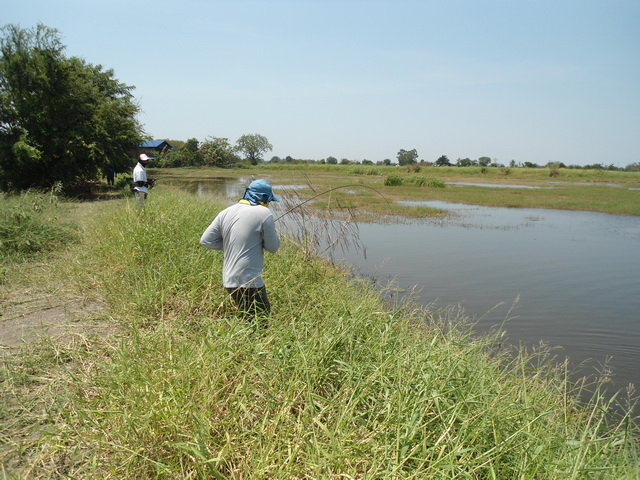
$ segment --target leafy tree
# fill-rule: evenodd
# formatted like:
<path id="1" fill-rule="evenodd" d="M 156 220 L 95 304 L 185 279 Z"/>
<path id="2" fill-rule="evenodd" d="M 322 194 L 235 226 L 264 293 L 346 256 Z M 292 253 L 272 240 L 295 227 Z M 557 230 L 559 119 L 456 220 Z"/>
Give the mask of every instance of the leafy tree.
<path id="1" fill-rule="evenodd" d="M 390 166 L 391 164 L 391 160 L 387 158 L 383 160 L 383 164 L 386 166 Z"/>
<path id="2" fill-rule="evenodd" d="M 50 187 L 59 181 L 64 187 L 84 181 L 98 179 L 107 165 L 114 164 L 118 172 L 128 170 L 131 163 L 129 152 L 143 140 L 142 128 L 135 118 L 140 108 L 134 103 L 131 91 L 135 88 L 116 81 L 112 70 L 103 71 L 102 66 L 94 66 L 77 57 L 66 58 L 57 30 L 39 24 L 35 29 L 25 30 L 13 25 L 2 27 L 0 70 L 0 188 L 4 190 Z"/>
<path id="3" fill-rule="evenodd" d="M 336 165 L 338 162 L 337 158 L 332 156 L 328 156 L 326 160 L 326 163 L 332 165 Z"/>
<path id="4" fill-rule="evenodd" d="M 468 158 L 463 158 L 465 159 L 458 159 L 456 162 L 456 166 L 461 167 L 467 167 L 472 166 L 474 165 L 474 161 Z"/>
<path id="5" fill-rule="evenodd" d="M 235 155 L 233 146 L 229 142 L 227 138 L 210 137 L 201 144 L 200 149 L 203 164 L 208 166 L 225 167 L 229 166 L 237 162 L 240 159 Z"/>
<path id="6" fill-rule="evenodd" d="M 273 146 L 269 143 L 267 138 L 258 134 L 245 134 L 236 141 L 237 149 L 245 154 L 245 158 L 249 160 L 253 165 L 257 165 L 262 159 L 262 156 L 265 152 L 273 150 Z"/>
<path id="7" fill-rule="evenodd" d="M 451 166 L 451 164 L 447 156 L 445 155 L 443 155 L 437 159 L 435 163 L 438 166 Z"/>
<path id="8" fill-rule="evenodd" d="M 409 165 L 417 162 L 418 156 L 416 149 L 409 150 L 409 151 L 402 149 L 397 153 L 398 162 L 400 166 Z"/>
<path id="9" fill-rule="evenodd" d="M 626 172 L 627 171 L 632 172 L 636 172 L 640 171 L 640 162 L 637 162 L 629 164 L 625 167 Z"/>
<path id="10" fill-rule="evenodd" d="M 478 165 L 484 167 L 489 166 L 491 163 L 491 158 L 486 156 L 485 156 L 478 158 Z"/>
<path id="11" fill-rule="evenodd" d="M 164 168 L 165 167 L 181 167 L 198 166 L 203 164 L 202 155 L 199 149 L 199 143 L 197 139 L 191 138 L 185 142 L 179 141 L 174 141 L 170 142 L 174 147 L 173 149 L 161 152 L 154 162 L 154 167 Z"/>

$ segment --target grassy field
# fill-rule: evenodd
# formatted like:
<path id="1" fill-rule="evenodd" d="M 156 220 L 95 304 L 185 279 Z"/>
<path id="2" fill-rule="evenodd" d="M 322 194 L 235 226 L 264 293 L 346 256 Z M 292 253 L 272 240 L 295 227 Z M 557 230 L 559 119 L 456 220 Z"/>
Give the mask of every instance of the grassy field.
<path id="1" fill-rule="evenodd" d="M 320 196 L 313 203 L 314 207 L 330 212 L 348 207 L 360 215 L 360 221 L 383 215 L 398 215 L 409 217 L 441 216 L 447 214 L 442 210 L 424 207 L 411 207 L 399 205 L 399 200 L 438 200 L 450 202 L 504 207 L 543 208 L 590 211 L 626 215 L 640 215 L 640 172 L 627 172 L 596 170 L 501 168 L 485 167 L 387 167 L 352 165 L 263 165 L 250 169 L 158 169 L 152 172 L 163 181 L 192 181 L 216 177 L 248 178 L 252 175 L 268 178 L 276 189 L 280 186 L 308 186 L 307 190 L 296 187 L 296 193 L 304 200 L 321 192 L 334 189 L 330 194 Z M 469 185 L 455 185 L 448 182 L 503 184 L 537 188 L 491 188 Z"/>
<path id="2" fill-rule="evenodd" d="M 2 478 L 200 479 L 209 478 L 250 479 L 356 478 L 423 479 L 626 479 L 640 476 L 638 424 L 629 415 L 613 416 L 610 402 L 597 392 L 584 405 L 578 401 L 583 385 L 569 383 L 566 367 L 555 365 L 549 351 L 508 351 L 499 331 L 487 337 L 474 336 L 464 313 L 454 308 L 432 310 L 388 303 L 373 287 L 313 257 L 313 244 L 305 251 L 286 241 L 279 253 L 267 257 L 265 277 L 274 309 L 267 331 L 255 331 L 237 317 L 220 284 L 221 254 L 200 247 L 198 238 L 221 206 L 167 187 L 154 189 L 145 211 L 135 210 L 131 199 L 70 205 L 58 214 L 76 223 L 79 240 L 30 260 L 3 260 L 3 322 L 9 315 L 6 299 L 43 290 L 70 302 L 100 303 L 104 308 L 92 314 L 92 322 L 110 327 L 100 334 L 83 332 L 64 338 L 48 336 L 3 350 L 0 411 Z"/>

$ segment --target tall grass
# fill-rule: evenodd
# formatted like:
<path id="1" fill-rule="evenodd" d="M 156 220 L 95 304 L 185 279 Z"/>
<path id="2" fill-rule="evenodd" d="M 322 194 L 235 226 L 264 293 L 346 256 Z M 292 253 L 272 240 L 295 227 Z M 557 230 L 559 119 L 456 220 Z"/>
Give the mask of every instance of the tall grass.
<path id="1" fill-rule="evenodd" d="M 21 194 L 11 195 L 0 194 L 0 261 L 24 259 L 39 253 L 54 250 L 76 238 L 74 228 L 70 224 L 59 221 L 58 217 L 60 213 L 57 196 L 53 193 L 42 193 L 30 191 Z"/>
<path id="2" fill-rule="evenodd" d="M 273 308 L 269 329 L 256 332 L 232 311 L 220 282 L 221 254 L 198 246 L 199 236 L 221 207 L 176 191 L 155 189 L 145 209 L 137 212 L 129 199 L 95 219 L 87 264 L 106 293 L 113 318 L 128 332 L 111 352 L 70 380 L 69 394 L 58 399 L 54 409 L 59 414 L 48 435 L 38 439 L 32 478 L 231 478 L 235 479 L 370 478 L 440 478 L 499 479 L 638 478 L 637 426 L 628 416 L 616 421 L 598 394 L 585 407 L 577 404 L 578 391 L 567 382 L 565 368 L 555 366 L 547 351 L 507 352 L 501 346 L 501 333 L 476 338 L 462 312 L 454 308 L 431 311 L 404 306 L 390 309 L 370 286 L 300 252 L 289 242 L 266 262 L 265 277 Z"/>

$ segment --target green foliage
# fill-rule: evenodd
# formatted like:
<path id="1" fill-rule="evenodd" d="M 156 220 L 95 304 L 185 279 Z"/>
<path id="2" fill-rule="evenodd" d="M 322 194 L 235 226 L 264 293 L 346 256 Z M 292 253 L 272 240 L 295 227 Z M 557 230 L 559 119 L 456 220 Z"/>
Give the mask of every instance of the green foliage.
<path id="1" fill-rule="evenodd" d="M 350 170 L 350 174 L 355 175 L 363 175 L 376 176 L 380 175 L 380 170 L 376 168 L 368 167 L 370 168 L 360 167 L 356 167 Z"/>
<path id="2" fill-rule="evenodd" d="M 409 177 L 409 182 L 421 187 L 436 188 L 445 188 L 445 182 L 439 179 L 435 178 L 428 178 L 421 175 L 416 176 Z"/>
<path id="3" fill-rule="evenodd" d="M 451 166 L 451 164 L 447 156 L 445 155 L 443 155 L 437 159 L 435 163 L 435 165 L 440 166 Z"/>
<path id="4" fill-rule="evenodd" d="M 154 162 L 154 166 L 161 168 L 167 168 L 201 166 L 203 163 L 201 153 L 199 149 L 200 145 L 197 139 L 192 138 L 184 142 L 176 142 L 176 144 L 172 150 L 163 151 L 156 159 Z"/>
<path id="5" fill-rule="evenodd" d="M 400 166 L 410 165 L 417 162 L 418 158 L 418 154 L 416 149 L 409 150 L 409 151 L 402 149 L 397 153 L 397 159 Z"/>
<path id="6" fill-rule="evenodd" d="M 227 138 L 210 137 L 205 140 L 200 147 L 203 165 L 219 167 L 226 167 L 234 164 L 240 161 L 240 159 L 234 152 L 234 148 L 229 142 Z"/>
<path id="7" fill-rule="evenodd" d="M 386 177 L 385 176 L 384 185 L 387 186 L 399 186 L 403 185 L 404 182 L 402 177 L 401 176 L 392 174 Z"/>
<path id="8" fill-rule="evenodd" d="M 48 188 L 56 182 L 61 182 L 67 187 L 73 183 L 98 179 L 107 164 L 115 164 L 117 171 L 129 170 L 129 150 L 141 141 L 141 129 L 135 118 L 139 110 L 131 95 L 132 88 L 115 80 L 112 70 L 103 71 L 101 66 L 94 66 L 77 57 L 66 58 L 56 30 L 40 25 L 32 30 L 23 30 L 13 25 L 2 27 L 0 75 L 0 169 L 3 173 L 0 179 L 0 189 Z"/>
<path id="9" fill-rule="evenodd" d="M 262 159 L 262 155 L 268 151 L 272 151 L 273 147 L 269 142 L 267 138 L 258 134 L 244 134 L 236 142 L 237 149 L 245 154 L 245 158 L 249 160 L 253 165 L 257 165 Z"/>
<path id="10" fill-rule="evenodd" d="M 0 261 L 21 260 L 39 253 L 53 250 L 77 238 L 76 233 L 71 225 L 60 223 L 57 219 L 57 210 L 56 198 L 53 192 L 49 195 L 27 192 L 22 194 L 2 198 L 0 205 Z"/>

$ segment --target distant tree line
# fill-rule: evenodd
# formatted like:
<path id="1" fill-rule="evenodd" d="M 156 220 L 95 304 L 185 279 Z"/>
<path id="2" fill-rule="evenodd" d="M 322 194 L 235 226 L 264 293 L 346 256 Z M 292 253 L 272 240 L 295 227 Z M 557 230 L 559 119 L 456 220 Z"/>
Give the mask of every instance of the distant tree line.
<path id="1" fill-rule="evenodd" d="M 168 140 L 174 148 L 160 153 L 154 162 L 154 167 L 164 168 L 175 167 L 196 167 L 209 166 L 223 168 L 235 166 L 244 161 L 252 165 L 256 165 L 263 161 L 262 157 L 264 153 L 273 149 L 267 138 L 258 134 L 244 134 L 232 145 L 228 138 L 210 136 L 200 143 L 197 139 L 192 138 L 184 142 L 176 140 Z"/>
<path id="2" fill-rule="evenodd" d="M 118 82 L 112 70 L 106 70 L 100 65 L 92 65 L 77 57 L 65 57 L 58 31 L 42 25 L 28 31 L 13 24 L 0 28 L 0 191 L 17 191 L 32 188 L 80 188 L 100 178 L 108 167 L 121 172 L 130 171 L 134 154 L 143 140 L 148 139 L 137 119 L 140 108 L 131 94 L 135 87 Z M 153 167 L 229 167 L 245 164 L 256 165 L 265 161 L 263 156 L 274 148 L 267 138 L 259 134 L 244 134 L 232 144 L 226 137 L 208 137 L 202 143 L 194 138 L 183 141 L 171 140 L 174 148 L 159 154 Z M 486 155 L 475 160 L 466 158 L 451 162 L 445 154 L 432 162 L 419 159 L 417 149 L 403 149 L 398 150 L 395 162 L 388 158 L 375 162 L 367 159 L 358 161 L 331 156 L 318 160 L 272 157 L 268 163 L 314 163 L 334 165 L 399 165 L 505 167 Z M 547 168 L 563 168 L 640 171 L 640 162 L 633 163 L 624 168 L 601 164 L 567 166 L 560 162 L 546 163 Z M 513 159 L 508 167 L 542 168 L 533 162 L 516 163 Z"/>

